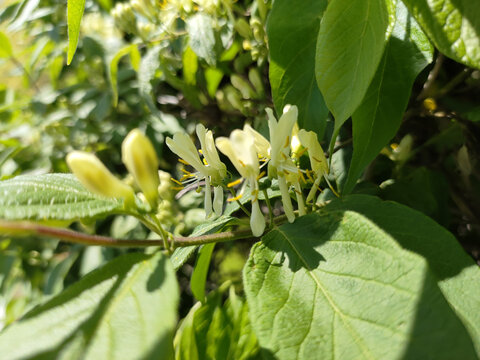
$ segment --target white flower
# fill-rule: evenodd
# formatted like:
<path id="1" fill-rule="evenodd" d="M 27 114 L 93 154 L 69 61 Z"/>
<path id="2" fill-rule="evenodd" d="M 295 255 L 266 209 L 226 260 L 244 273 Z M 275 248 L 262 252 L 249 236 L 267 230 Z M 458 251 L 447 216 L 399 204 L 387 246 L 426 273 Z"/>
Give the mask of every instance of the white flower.
<path id="1" fill-rule="evenodd" d="M 169 138 L 166 139 L 167 146 L 176 154 L 186 162 L 186 164 L 194 167 L 197 172 L 192 174 L 186 171 L 184 177 L 180 180 L 189 183 L 193 181 L 205 180 L 205 212 L 207 217 L 212 213 L 212 202 L 211 185 L 215 186 L 214 193 L 213 210 L 216 215 L 221 215 L 223 207 L 223 192 L 222 181 L 226 175 L 226 166 L 221 162 L 214 144 L 213 135 L 211 131 L 207 131 L 203 125 L 199 124 L 196 128 L 196 132 L 201 144 L 204 161 L 201 160 L 196 147 L 191 139 L 187 134 L 181 133 L 174 134 L 173 139 Z"/>
<path id="2" fill-rule="evenodd" d="M 114 198 L 123 198 L 127 204 L 132 204 L 134 201 L 134 193 L 132 188 L 115 177 L 95 155 L 80 151 L 73 151 L 66 156 L 66 161 L 70 169 L 80 182 L 89 190 L 97 194 Z"/>
<path id="3" fill-rule="evenodd" d="M 307 131 L 303 129 L 299 131 L 298 136 L 303 147 L 307 149 L 312 169 L 315 175 L 314 182 L 310 191 L 307 197 L 307 202 L 310 202 L 314 198 L 322 177 L 326 176 L 329 172 L 328 163 L 322 148 L 315 133 L 311 131 L 307 132 Z"/>
<path id="4" fill-rule="evenodd" d="M 241 176 L 245 179 L 252 189 L 252 211 L 250 220 L 250 224 L 253 235 L 258 237 L 263 234 L 265 227 L 265 219 L 260 209 L 258 199 L 258 190 L 259 192 L 258 178 L 260 174 L 260 170 L 258 156 L 255 145 L 255 139 L 249 132 L 240 130 L 234 130 L 231 134 L 229 138 L 221 137 L 216 139 L 216 145 L 220 151 L 228 157 Z"/>
<path id="5" fill-rule="evenodd" d="M 137 129 L 133 129 L 127 136 L 122 143 L 122 160 L 128 170 L 133 176 L 138 186 L 139 186 L 148 202 L 153 208 L 156 206 L 158 199 L 158 187 L 160 183 L 158 172 L 158 167 L 159 165 L 157 156 L 153 146 L 149 139 Z"/>

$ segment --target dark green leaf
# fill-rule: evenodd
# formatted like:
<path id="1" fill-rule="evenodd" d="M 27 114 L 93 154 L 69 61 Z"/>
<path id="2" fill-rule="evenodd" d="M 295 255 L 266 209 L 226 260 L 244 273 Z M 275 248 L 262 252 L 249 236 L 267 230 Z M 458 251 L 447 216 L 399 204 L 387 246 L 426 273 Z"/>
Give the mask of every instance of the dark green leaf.
<path id="1" fill-rule="evenodd" d="M 89 218 L 114 212 L 120 212 L 123 208 L 123 202 L 116 199 L 103 197 L 89 192 L 72 174 L 48 174 L 36 176 L 28 175 L 18 176 L 10 180 L 0 181 L 0 218 L 8 220 L 30 220 L 45 221 L 52 220 L 71 221 L 84 218 Z"/>
<path id="2" fill-rule="evenodd" d="M 327 5 L 327 0 L 308 0 L 301 3 L 289 0 L 276 0 L 273 4 L 267 23 L 267 32 L 269 40 L 270 60 L 270 78 L 273 99 L 278 113 L 282 113 L 283 107 L 288 104 L 297 105 L 299 110 L 299 127 L 315 131 L 321 140 L 325 127 L 328 111 L 315 79 L 315 46 L 320 25 L 320 19 Z"/>
<path id="3" fill-rule="evenodd" d="M 359 106 L 376 71 L 393 25 L 395 8 L 392 0 L 352 0 L 347 3 L 341 0 L 330 1 L 321 23 L 317 44 L 315 69 L 317 82 L 328 107 L 335 117 L 335 130 L 339 129 L 344 122 Z"/>
<path id="4" fill-rule="evenodd" d="M 464 0 L 439 0 L 435 1 L 427 0 L 402 0 L 406 5 L 435 45 L 441 52 L 457 61 L 461 62 L 469 66 L 480 68 L 480 4 L 478 1 Z"/>
<path id="5" fill-rule="evenodd" d="M 391 36 L 386 46 L 382 60 L 362 102 L 352 116 L 353 130 L 353 144 L 354 150 L 351 165 L 346 183 L 343 189 L 343 193 L 349 193 L 353 188 L 356 181 L 367 164 L 375 158 L 381 150 L 396 133 L 399 127 L 408 102 L 414 81 L 418 74 L 432 61 L 433 49 L 424 33 L 402 3 L 398 2 L 397 7 L 396 22 Z"/>
<path id="6" fill-rule="evenodd" d="M 96 359 L 119 358 L 137 359 L 141 358 L 150 359 L 156 358 L 167 359 L 173 358 L 172 343 L 173 331 L 176 325 L 176 311 L 178 300 L 178 289 L 174 271 L 169 261 L 160 253 L 153 255 L 131 253 L 117 258 L 101 268 L 91 273 L 50 301 L 27 314 L 24 319 L 12 325 L 0 333 L 0 346 L 3 354 L 8 354 L 8 359 L 55 358 L 81 359 L 86 358 Z"/>
<path id="7" fill-rule="evenodd" d="M 480 280 L 480 269 L 467 256 L 451 235 L 423 215 L 398 204 L 386 203 L 368 196 L 353 196 L 344 201 L 334 201 L 321 212 L 299 218 L 292 224 L 286 224 L 266 235 L 253 249 L 244 271 L 244 281 L 252 324 L 261 346 L 269 350 L 279 359 L 347 359 L 360 358 L 379 359 L 394 358 L 477 359 L 472 339 L 479 339 L 477 330 L 479 322 L 463 315 L 478 313 L 479 289 L 472 285 Z M 427 258 L 402 248 L 403 239 L 408 238 L 420 248 L 427 247 L 434 237 L 440 248 L 447 247 L 451 252 L 435 259 L 439 263 L 456 265 L 441 271 L 450 278 L 439 281 L 437 270 L 432 266 L 429 253 Z M 458 271 L 467 272 L 470 285 L 458 283 Z M 380 226 L 369 216 L 364 215 L 364 209 L 375 217 L 384 220 Z M 440 255 L 438 250 L 430 254 Z"/>

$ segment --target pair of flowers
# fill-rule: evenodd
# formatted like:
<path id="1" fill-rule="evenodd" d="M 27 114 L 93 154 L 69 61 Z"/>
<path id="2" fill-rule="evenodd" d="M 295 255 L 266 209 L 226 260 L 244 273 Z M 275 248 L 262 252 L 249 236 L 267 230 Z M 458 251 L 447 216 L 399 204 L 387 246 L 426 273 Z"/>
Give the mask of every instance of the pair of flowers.
<path id="1" fill-rule="evenodd" d="M 229 158 L 232 163 L 252 192 L 250 225 L 254 236 L 259 236 L 264 232 L 266 224 L 258 202 L 259 184 L 258 180 L 265 174 L 261 170 L 260 162 L 268 162 L 268 174 L 270 178 L 277 178 L 282 198 L 285 213 L 289 222 L 293 222 L 295 217 L 289 190 L 291 184 L 294 187 L 300 215 L 305 215 L 306 209 L 300 181 L 305 179 L 302 172 L 309 174 L 304 170 L 298 169 L 291 155 L 291 148 L 292 140 L 303 145 L 309 154 L 312 170 L 314 174 L 313 185 L 307 197 L 307 202 L 313 199 L 318 188 L 321 178 L 328 173 L 328 166 L 325 156 L 315 133 L 302 130 L 295 132 L 294 128 L 297 121 L 298 111 L 296 106 L 287 105 L 278 121 L 274 116 L 271 109 L 267 109 L 270 142 L 247 124 L 242 130 L 234 130 L 229 138 L 219 137 L 214 141 L 212 132 L 199 123 L 196 128 L 197 135 L 200 141 L 201 147 L 202 161 L 196 148 L 190 137 L 183 133 L 177 133 L 171 138 L 167 138 L 166 142 L 170 149 L 182 159 L 184 163 L 195 168 L 196 173 L 192 174 L 185 171 L 185 175 L 181 180 L 185 184 L 194 181 L 205 181 L 205 209 L 208 217 L 212 211 L 211 186 L 214 186 L 213 210 L 217 216 L 221 214 L 223 205 L 223 183 L 226 176 L 226 166 L 220 160 L 216 148 Z"/>

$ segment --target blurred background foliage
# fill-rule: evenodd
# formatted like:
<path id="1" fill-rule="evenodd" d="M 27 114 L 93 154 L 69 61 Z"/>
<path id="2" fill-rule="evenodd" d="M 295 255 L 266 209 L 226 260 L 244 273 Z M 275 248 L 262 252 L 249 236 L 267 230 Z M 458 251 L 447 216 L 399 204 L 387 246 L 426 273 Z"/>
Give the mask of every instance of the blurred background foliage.
<path id="1" fill-rule="evenodd" d="M 0 180 L 27 173 L 67 172 L 64 155 L 75 149 L 95 152 L 118 175 L 126 174 L 119 151 L 122 140 L 131 129 L 140 128 L 151 138 L 161 159 L 162 178 L 165 186 L 161 208 L 164 213 L 163 221 L 176 233 L 187 234 L 204 219 L 201 196 L 193 191 L 176 202 L 168 178 L 178 176 L 176 157 L 165 149 L 164 138 L 178 131 L 193 133 L 195 124 L 199 122 L 212 129 L 216 136 L 224 135 L 248 122 L 264 134 L 266 129 L 265 107 L 273 107 L 268 78 L 268 43 L 265 28 L 271 0 L 132 0 L 128 2 L 114 2 L 110 0 L 87 0 L 81 27 L 79 46 L 71 64 L 66 66 L 67 31 L 65 2 L 43 0 L 4 1 L 0 5 L 0 151 Z M 450 230 L 480 264 L 480 173 L 478 169 L 480 130 L 480 73 L 437 54 L 436 61 L 417 78 L 403 123 L 396 137 L 368 167 L 354 192 L 374 194 L 384 199 L 397 201 L 423 212 Z M 125 250 L 72 246 L 58 241 L 33 238 L 19 241 L 5 239 L 0 242 L 0 328 L 12 322 L 36 304 L 61 290 L 91 270 Z M 231 281 L 241 293 L 241 271 L 251 244 L 245 241 L 216 245 L 206 287 L 210 290 Z M 93 223 L 73 225 L 87 232 L 105 234 L 120 238 L 143 238 L 151 236 L 135 219 L 120 216 Z M 333 160 L 333 175 L 338 183 L 345 178 L 351 156 L 351 124 L 347 122 L 342 131 Z M 182 290 L 181 316 L 185 316 L 194 301 L 188 284 L 194 267 L 191 260 L 178 273 Z M 333 125 L 329 121 L 323 144 L 328 144 Z M 325 191 L 320 199 L 327 199 L 332 195 Z"/>

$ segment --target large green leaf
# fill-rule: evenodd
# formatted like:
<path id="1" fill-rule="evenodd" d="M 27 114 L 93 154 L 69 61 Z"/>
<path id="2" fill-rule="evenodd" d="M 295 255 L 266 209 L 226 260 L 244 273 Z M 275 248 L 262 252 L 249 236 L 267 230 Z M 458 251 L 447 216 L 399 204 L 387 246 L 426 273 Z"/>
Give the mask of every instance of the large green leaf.
<path id="1" fill-rule="evenodd" d="M 18 176 L 12 179 L 0 181 L 0 218 L 8 220 L 73 220 L 93 217 L 117 211 L 118 213 L 123 207 L 123 202 L 116 199 L 103 197 L 89 192 L 72 174 L 48 174 L 39 176 L 28 175 Z"/>
<path id="2" fill-rule="evenodd" d="M 67 0 L 67 14 L 68 36 L 67 64 L 70 64 L 77 48 L 81 21 L 83 15 L 85 4 L 85 0 Z"/>
<path id="3" fill-rule="evenodd" d="M 130 253 L 117 258 L 101 268 L 91 273 L 50 301 L 27 314 L 24 319 L 6 328 L 0 335 L 0 347 L 2 354 L 9 359 L 54 358 L 81 359 L 169 359 L 173 357 L 172 340 L 175 327 L 178 298 L 178 289 L 174 271 L 169 261 L 160 253 L 153 255 Z"/>
<path id="4" fill-rule="evenodd" d="M 357 179 L 367 164 L 375 158 L 380 151 L 396 133 L 399 127 L 408 102 L 414 81 L 418 74 L 432 61 L 433 49 L 426 36 L 402 3 L 398 1 L 397 5 L 396 22 L 392 34 L 386 46 L 382 60 L 362 102 L 352 116 L 353 130 L 353 142 L 354 152 L 347 180 L 343 190 L 344 193 L 349 193 L 354 186 Z"/>
<path id="5" fill-rule="evenodd" d="M 457 61 L 461 62 L 469 66 L 480 68 L 480 4 L 478 1 L 466 0 L 402 0 L 407 6 L 435 45 L 441 52 Z"/>
<path id="6" fill-rule="evenodd" d="M 237 360 L 250 359 L 258 353 L 258 343 L 249 321 L 247 304 L 235 294 L 232 286 L 227 302 L 222 303 L 222 291 L 217 291 L 209 294 L 205 304 L 198 303 L 194 306 L 183 320 L 175 338 L 175 360 L 191 360 L 210 359 Z"/>
<path id="7" fill-rule="evenodd" d="M 416 358 L 421 359 L 477 359 L 472 339 L 479 339 L 476 318 L 468 319 L 466 315 L 478 312 L 479 290 L 471 285 L 480 281 L 480 271 L 466 255 L 450 234 L 421 214 L 396 203 L 385 203 L 369 196 L 355 196 L 343 201 L 336 201 L 322 211 L 299 218 L 292 224 L 287 224 L 270 232 L 253 249 L 244 271 L 244 281 L 252 324 L 261 346 L 267 349 L 280 359 L 351 359 L 355 358 L 380 359 Z M 435 239 L 436 246 L 448 248 L 448 255 L 440 251 L 414 253 L 401 248 L 406 237 L 419 248 L 432 247 L 426 244 Z M 457 281 L 459 272 L 468 272 L 469 285 Z M 362 213 L 364 209 L 383 221 L 380 226 Z M 447 269 L 442 270 L 444 280 L 439 281 L 439 271 L 431 263 L 445 264 Z M 463 324 L 469 328 L 472 338 L 468 333 Z M 450 282 L 449 286 L 443 285 L 442 281 Z"/>
<path id="8" fill-rule="evenodd" d="M 310 0 L 306 1 L 276 0 L 273 4 L 268 20 L 267 29 L 270 54 L 270 79 L 273 99 L 278 113 L 282 112 L 283 107 L 288 104 L 297 105 L 299 110 L 299 126 L 308 130 L 313 130 L 322 138 L 326 123 L 328 111 L 315 79 L 315 46 L 320 25 L 320 19 L 327 5 L 327 0 Z"/>
<path id="9" fill-rule="evenodd" d="M 343 0 L 333 0 L 329 3 L 322 20 L 317 42 L 315 72 L 319 87 L 328 107 L 335 117 L 335 129 L 338 129 L 360 104 L 374 76 L 380 61 L 394 21 L 395 8 L 392 0 L 352 0 L 347 2 Z"/>
<path id="10" fill-rule="evenodd" d="M 197 300 L 203 302 L 205 301 L 205 287 L 212 254 L 216 243 L 210 243 L 206 244 L 200 249 L 199 254 L 191 277 L 190 286 L 192 293 Z"/>

